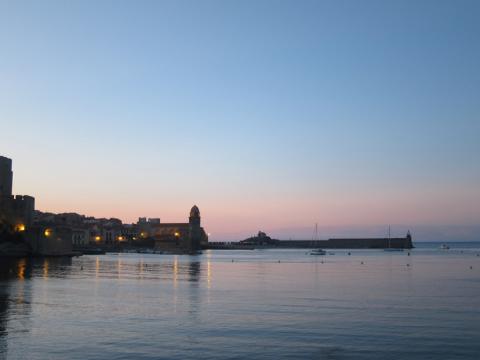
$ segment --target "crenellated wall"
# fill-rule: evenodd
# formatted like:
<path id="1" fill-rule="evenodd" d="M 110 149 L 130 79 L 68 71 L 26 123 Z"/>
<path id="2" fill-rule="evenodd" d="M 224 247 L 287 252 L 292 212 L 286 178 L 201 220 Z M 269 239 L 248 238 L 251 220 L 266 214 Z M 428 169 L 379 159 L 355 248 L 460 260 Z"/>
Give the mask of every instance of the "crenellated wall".
<path id="1" fill-rule="evenodd" d="M 20 225 L 29 226 L 33 223 L 33 219 L 35 206 L 35 199 L 30 196 L 26 196 L 19 195 L 15 196 L 6 196 L 0 197 L 0 212 L 7 220 L 9 222 L 13 225 L 16 226 Z"/>
<path id="2" fill-rule="evenodd" d="M 20 195 L 13 196 L 12 193 L 13 175 L 12 168 L 12 160 L 6 157 L 0 156 L 0 218 L 16 227 L 22 227 L 22 228 L 30 226 L 33 222 L 33 218 L 35 206 L 35 200 L 32 196 Z"/>

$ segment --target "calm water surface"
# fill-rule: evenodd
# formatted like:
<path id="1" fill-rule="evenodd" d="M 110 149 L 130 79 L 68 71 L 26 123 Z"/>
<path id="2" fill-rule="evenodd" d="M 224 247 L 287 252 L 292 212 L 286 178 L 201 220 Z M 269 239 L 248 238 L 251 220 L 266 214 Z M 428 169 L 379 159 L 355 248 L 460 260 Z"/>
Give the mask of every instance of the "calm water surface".
<path id="1" fill-rule="evenodd" d="M 0 260 L 0 359 L 327 359 L 480 359 L 480 244 L 472 244 L 452 244 L 452 250 L 439 250 L 437 245 L 421 244 L 411 252 L 388 252 L 372 250 L 335 250 L 327 256 L 310 256 L 303 250 L 209 251 L 199 256 L 180 256 L 125 254 L 111 254 L 103 256 L 86 256 L 70 259 Z"/>

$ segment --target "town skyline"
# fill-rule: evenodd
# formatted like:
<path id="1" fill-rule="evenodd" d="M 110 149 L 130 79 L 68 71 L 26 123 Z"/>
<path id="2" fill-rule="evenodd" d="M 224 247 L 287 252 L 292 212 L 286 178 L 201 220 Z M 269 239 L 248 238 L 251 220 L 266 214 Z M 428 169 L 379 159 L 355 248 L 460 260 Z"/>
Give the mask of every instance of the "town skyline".
<path id="1" fill-rule="evenodd" d="M 476 239 L 480 226 L 450 225 L 429 225 L 421 224 L 419 225 L 393 224 L 394 229 L 394 233 L 398 235 L 403 234 L 413 229 L 421 241 L 440 241 L 444 239 L 452 241 L 471 241 Z M 385 235 L 387 225 L 383 224 L 367 224 L 361 225 L 357 224 L 333 225 L 319 223 L 315 221 L 315 229 L 319 229 L 322 238 L 349 236 L 381 236 Z M 46 209 L 35 209 L 43 213 L 42 217 L 49 213 L 56 214 L 75 214 L 83 216 L 87 218 L 91 217 L 98 219 L 117 219 L 121 221 L 125 224 L 137 224 L 145 219 L 151 219 L 165 223 L 169 223 L 180 220 L 181 216 L 175 219 L 171 218 L 161 218 L 158 213 L 153 216 L 138 216 L 130 221 L 110 214 L 92 214 L 86 213 L 73 209 L 66 211 L 62 210 L 54 211 Z M 310 226 L 299 226 L 288 228 L 274 228 L 259 224 L 257 229 L 268 229 L 269 233 L 278 238 L 285 239 L 310 239 L 317 235 L 312 234 L 312 230 Z M 211 241 L 237 241 L 256 232 L 255 228 L 251 227 L 249 232 L 243 229 L 237 231 L 220 233 L 214 236 L 209 232 L 207 236 L 211 237 Z M 15 181 L 12 181 L 12 188 L 15 193 Z M 389 232 L 392 224 L 388 224 Z M 230 227 L 232 223 L 226 222 Z M 14 174 L 11 178 L 15 179 Z M 185 218 L 184 212 L 182 217 Z"/>

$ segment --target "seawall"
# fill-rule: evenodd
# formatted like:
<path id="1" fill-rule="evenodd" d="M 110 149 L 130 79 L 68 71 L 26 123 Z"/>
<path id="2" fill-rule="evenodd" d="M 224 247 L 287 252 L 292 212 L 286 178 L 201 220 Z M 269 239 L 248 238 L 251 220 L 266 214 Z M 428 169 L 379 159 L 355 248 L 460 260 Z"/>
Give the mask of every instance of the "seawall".
<path id="1" fill-rule="evenodd" d="M 274 243 L 266 245 L 261 245 L 243 244 L 240 242 L 220 242 L 210 243 L 203 248 L 207 249 L 219 249 L 232 250 L 239 249 L 243 250 L 255 248 L 314 248 L 337 249 L 382 249 L 391 248 L 410 249 L 414 247 L 410 236 L 402 238 L 334 238 L 326 240 L 279 240 Z"/>

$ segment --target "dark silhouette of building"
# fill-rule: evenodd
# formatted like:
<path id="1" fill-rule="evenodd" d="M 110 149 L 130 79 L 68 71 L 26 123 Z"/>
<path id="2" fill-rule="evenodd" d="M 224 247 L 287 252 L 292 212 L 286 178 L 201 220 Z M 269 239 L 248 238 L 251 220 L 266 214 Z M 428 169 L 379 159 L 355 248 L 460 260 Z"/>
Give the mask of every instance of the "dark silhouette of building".
<path id="1" fill-rule="evenodd" d="M 5 196 L 11 196 L 12 194 L 13 175 L 12 168 L 12 160 L 6 157 L 0 156 L 0 197 Z"/>
<path id="2" fill-rule="evenodd" d="M 200 212 L 197 206 L 195 204 L 190 211 L 189 223 L 159 223 L 151 225 L 151 233 L 155 240 L 155 246 L 156 250 L 161 251 L 179 253 L 194 253 L 200 250 L 202 245 L 208 243 L 208 237 L 205 231 L 201 226 L 201 219 Z"/>
<path id="3" fill-rule="evenodd" d="M 8 223 L 15 227 L 15 229 L 21 232 L 25 231 L 27 227 L 31 225 L 33 221 L 34 210 L 35 206 L 35 200 L 33 197 L 25 195 L 12 195 L 13 174 L 12 169 L 12 160 L 6 157 L 0 156 L 0 220 Z"/>
<path id="4" fill-rule="evenodd" d="M 242 243 L 240 244 L 247 245 L 263 246 L 272 245 L 277 245 L 281 242 L 277 239 L 273 239 L 264 232 L 260 231 L 259 231 L 257 235 L 246 239 L 239 242 Z"/>
<path id="5" fill-rule="evenodd" d="M 12 160 L 0 155 L 0 255 L 13 256 L 38 255 L 60 255 L 71 254 L 72 250 L 72 234 L 71 229 L 65 226 L 50 226 L 40 223 L 34 223 L 35 207 L 35 200 L 33 197 L 24 195 L 12 195 L 13 172 L 12 171 Z"/>

